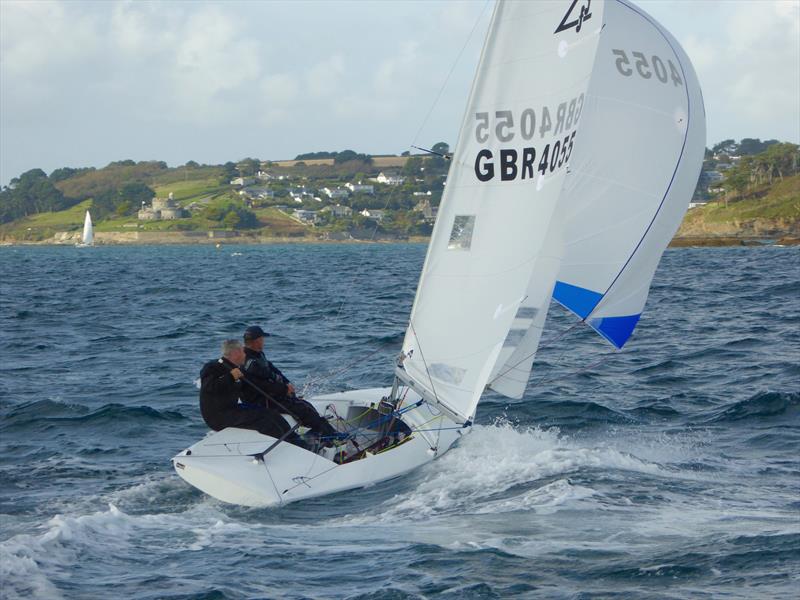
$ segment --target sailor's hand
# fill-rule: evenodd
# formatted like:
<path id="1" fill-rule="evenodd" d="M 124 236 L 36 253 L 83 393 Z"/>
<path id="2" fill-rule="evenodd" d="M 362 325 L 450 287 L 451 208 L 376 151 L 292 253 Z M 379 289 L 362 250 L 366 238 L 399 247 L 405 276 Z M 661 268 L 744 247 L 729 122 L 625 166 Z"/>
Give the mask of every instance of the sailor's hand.
<path id="1" fill-rule="evenodd" d="M 288 384 L 287 385 L 287 395 L 290 396 L 295 396 L 295 390 L 294 386 L 290 383 Z"/>
<path id="2" fill-rule="evenodd" d="M 242 377 L 243 375 L 240 369 L 239 368 L 235 368 L 230 371 L 231 376 L 235 379 L 234 380 L 238 382 Z"/>

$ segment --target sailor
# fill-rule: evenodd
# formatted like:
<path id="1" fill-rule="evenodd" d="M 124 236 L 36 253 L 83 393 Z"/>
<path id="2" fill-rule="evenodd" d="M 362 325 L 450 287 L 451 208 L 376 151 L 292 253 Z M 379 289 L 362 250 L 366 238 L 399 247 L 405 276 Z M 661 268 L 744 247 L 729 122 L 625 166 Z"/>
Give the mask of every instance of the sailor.
<path id="1" fill-rule="evenodd" d="M 203 419 L 212 430 L 219 431 L 227 427 L 236 427 L 256 430 L 263 434 L 278 438 L 291 429 L 285 419 L 276 411 L 265 407 L 263 402 L 256 404 L 240 403 L 243 390 L 241 365 L 245 362 L 245 354 L 240 341 L 230 338 L 222 343 L 222 359 L 213 360 L 206 363 L 201 370 L 200 407 Z M 285 440 L 306 449 L 307 446 L 296 433 L 292 433 Z"/>
<path id="2" fill-rule="evenodd" d="M 341 435 L 324 419 L 310 403 L 297 396 L 294 386 L 266 357 L 263 351 L 265 340 L 269 335 L 260 326 L 249 326 L 244 333 L 245 359 L 242 371 L 247 378 L 275 401 L 265 401 L 256 390 L 249 387 L 243 390 L 243 399 L 249 403 L 259 403 L 277 411 L 288 413 L 319 438 L 323 445 L 329 445 Z"/>

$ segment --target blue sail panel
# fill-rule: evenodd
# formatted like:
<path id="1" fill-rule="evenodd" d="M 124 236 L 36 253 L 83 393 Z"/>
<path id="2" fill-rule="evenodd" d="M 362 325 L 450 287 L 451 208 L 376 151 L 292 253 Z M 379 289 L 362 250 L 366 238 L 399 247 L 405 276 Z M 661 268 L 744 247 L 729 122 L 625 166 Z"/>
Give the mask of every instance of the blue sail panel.
<path id="1" fill-rule="evenodd" d="M 607 317 L 590 319 L 586 322 L 602 336 L 620 350 L 632 334 L 641 316 L 641 312 L 639 314 L 615 317 Z"/>
<path id="2" fill-rule="evenodd" d="M 604 296 L 602 294 L 588 289 L 566 283 L 558 280 L 555 285 L 552 297 L 562 305 L 574 313 L 582 319 L 586 319 Z"/>

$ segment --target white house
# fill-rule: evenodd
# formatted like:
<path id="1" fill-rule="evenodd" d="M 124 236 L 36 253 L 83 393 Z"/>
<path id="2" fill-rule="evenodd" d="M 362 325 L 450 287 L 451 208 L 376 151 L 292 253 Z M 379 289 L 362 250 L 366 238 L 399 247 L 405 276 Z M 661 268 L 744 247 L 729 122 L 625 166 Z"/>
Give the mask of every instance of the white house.
<path id="1" fill-rule="evenodd" d="M 385 214 L 385 210 L 373 209 L 364 209 L 359 213 L 363 216 L 373 220 L 379 222 L 383 221 Z"/>
<path id="2" fill-rule="evenodd" d="M 316 219 L 316 211 L 306 210 L 301 209 L 297 209 L 293 211 L 294 217 L 301 221 L 305 223 L 313 223 Z"/>
<path id="3" fill-rule="evenodd" d="M 264 187 L 256 187 L 254 186 L 245 188 L 239 191 L 239 195 L 247 197 L 253 199 L 269 199 L 274 198 L 275 194 L 274 191 Z"/>
<path id="4" fill-rule="evenodd" d="M 360 182 L 356 184 L 351 182 L 345 183 L 345 187 L 353 193 L 361 193 L 374 194 L 374 186 L 372 185 L 361 184 Z"/>
<path id="5" fill-rule="evenodd" d="M 422 213 L 426 221 L 430 223 L 434 222 L 438 213 L 438 207 L 432 207 L 428 198 L 426 197 L 421 200 L 413 209 L 413 211 Z"/>
<path id="6" fill-rule="evenodd" d="M 297 203 L 301 203 L 306 200 L 312 199 L 314 197 L 311 193 L 307 188 L 303 187 L 296 188 L 289 188 L 289 196 Z"/>
<path id="7" fill-rule="evenodd" d="M 394 175 L 387 176 L 382 172 L 374 179 L 379 183 L 390 185 L 400 185 L 404 183 L 405 177 Z"/>
<path id="8" fill-rule="evenodd" d="M 231 180 L 230 183 L 232 185 L 237 185 L 245 187 L 246 186 L 253 185 L 256 181 L 256 177 L 239 177 Z"/>
<path id="9" fill-rule="evenodd" d="M 352 210 L 350 207 L 337 204 L 323 208 L 321 212 L 329 212 L 335 217 L 348 217 L 352 215 Z"/>
<path id="10" fill-rule="evenodd" d="M 331 188 L 325 187 L 319 190 L 319 191 L 328 196 L 329 198 L 334 199 L 348 198 L 350 193 L 347 189 L 339 188 Z"/>

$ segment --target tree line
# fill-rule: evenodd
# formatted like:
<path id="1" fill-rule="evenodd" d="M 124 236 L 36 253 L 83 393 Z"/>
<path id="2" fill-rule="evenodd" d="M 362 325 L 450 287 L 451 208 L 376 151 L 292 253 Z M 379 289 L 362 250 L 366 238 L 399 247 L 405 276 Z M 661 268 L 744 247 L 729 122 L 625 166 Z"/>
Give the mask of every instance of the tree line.
<path id="1" fill-rule="evenodd" d="M 46 212 L 61 211 L 91 198 L 93 202 L 92 210 L 97 220 L 110 215 L 121 216 L 135 214 L 143 201 L 150 201 L 156 193 L 145 182 L 169 167 L 163 161 L 146 161 L 137 163 L 130 160 L 113 162 L 103 169 L 88 168 L 76 169 L 67 167 L 54 170 L 49 176 L 40 168 L 32 169 L 13 179 L 0 190 L 0 223 L 6 223 L 24 217 Z"/>
<path id="2" fill-rule="evenodd" d="M 730 168 L 726 171 L 722 186 L 729 193 L 741 194 L 760 186 L 773 184 L 776 179 L 781 181 L 785 178 L 798 174 L 800 170 L 800 146 L 790 143 L 777 143 L 769 143 L 765 150 L 759 153 L 750 155 L 744 155 Z"/>

